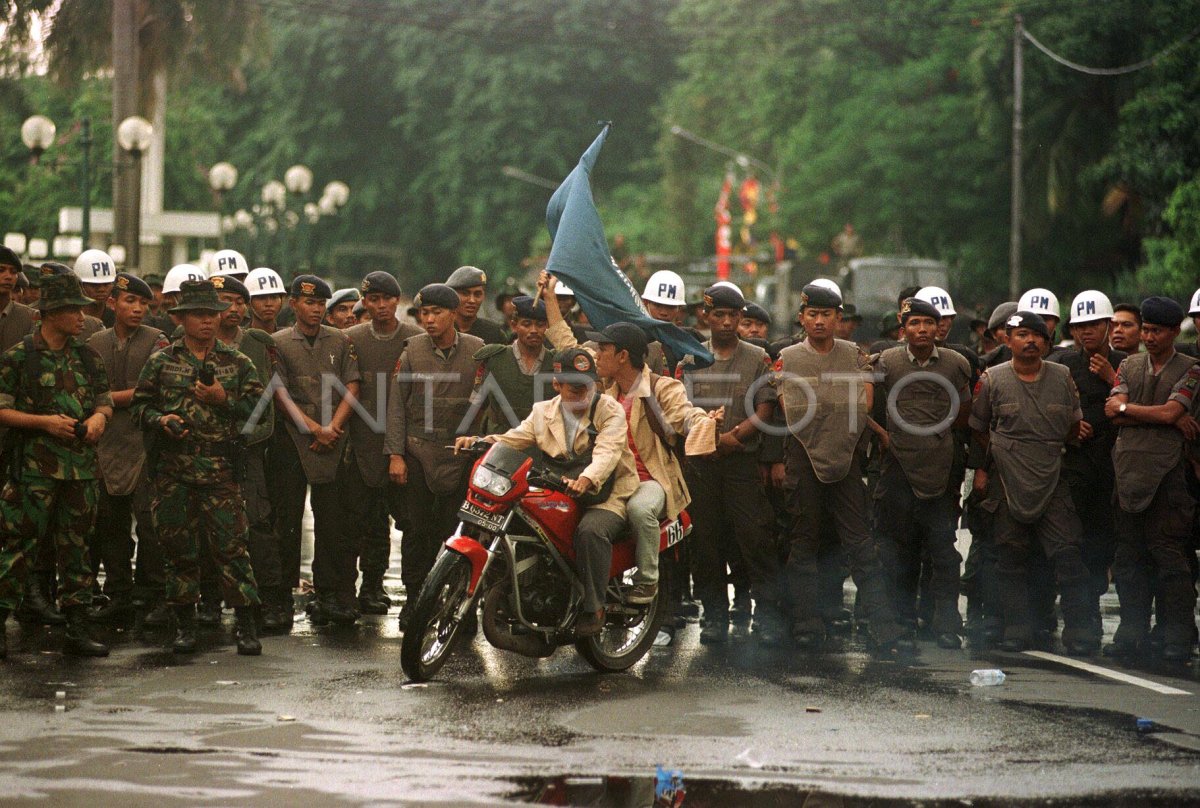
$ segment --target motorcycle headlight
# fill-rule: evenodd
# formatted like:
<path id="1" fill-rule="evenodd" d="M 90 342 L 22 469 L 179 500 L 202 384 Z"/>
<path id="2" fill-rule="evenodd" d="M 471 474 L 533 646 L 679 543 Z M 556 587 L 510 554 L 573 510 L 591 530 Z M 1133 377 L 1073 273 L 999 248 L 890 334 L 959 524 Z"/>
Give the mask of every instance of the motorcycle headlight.
<path id="1" fill-rule="evenodd" d="M 480 465 L 475 470 L 472 477 L 472 485 L 495 496 L 500 497 L 508 493 L 512 487 L 512 481 L 508 478 L 496 473 L 484 466 Z"/>

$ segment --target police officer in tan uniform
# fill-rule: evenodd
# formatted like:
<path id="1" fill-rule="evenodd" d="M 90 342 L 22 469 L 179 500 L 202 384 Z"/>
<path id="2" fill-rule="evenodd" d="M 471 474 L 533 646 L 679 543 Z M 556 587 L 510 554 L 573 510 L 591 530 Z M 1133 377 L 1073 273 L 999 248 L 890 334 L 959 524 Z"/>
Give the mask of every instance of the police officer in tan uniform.
<path id="1" fill-rule="evenodd" d="M 105 567 L 104 593 L 109 601 L 92 612 L 93 619 L 118 619 L 129 614 L 136 605 L 148 612 L 162 602 L 164 581 L 162 549 L 154 533 L 150 511 L 151 495 L 141 431 L 131 417 L 129 409 L 140 372 L 152 354 L 171 344 L 161 330 L 142 324 L 152 295 L 149 285 L 129 273 L 117 273 L 108 303 L 114 314 L 114 326 L 92 336 L 87 343 L 100 355 L 108 372 L 115 414 L 98 445 L 101 484 L 98 514 L 94 537 L 93 557 Z M 132 519 L 137 516 L 137 570 L 136 584 L 133 573 Z"/>
<path id="2" fill-rule="evenodd" d="M 826 286 L 808 284 L 801 293 L 801 316 L 806 339 L 782 351 L 776 365 L 776 380 L 789 432 L 785 445 L 787 478 L 792 490 L 790 512 L 795 516 L 787 567 L 793 607 L 793 640 L 800 649 L 815 650 L 823 644 L 826 629 L 818 607 L 818 555 L 822 538 L 821 527 L 828 519 L 834 523 L 858 591 L 876 649 L 886 654 L 916 650 L 895 619 L 876 545 L 868 533 L 866 488 L 860 473 L 873 386 L 868 358 L 855 344 L 832 336 L 843 303 L 839 294 Z"/>
<path id="3" fill-rule="evenodd" d="M 352 521 L 360 533 L 359 564 L 362 576 L 358 597 L 358 608 L 365 614 L 386 614 L 392 602 L 382 586 L 388 568 L 391 545 L 391 516 L 402 531 L 410 531 L 400 488 L 390 481 L 387 473 L 388 459 L 383 450 L 386 428 L 387 396 L 391 389 L 390 379 L 399 361 L 407 339 L 423 333 L 420 328 L 400 321 L 396 315 L 402 289 L 395 278 L 386 272 L 377 271 L 367 274 L 360 286 L 363 307 L 371 314 L 368 322 L 350 327 L 346 332 L 355 348 L 359 360 L 361 412 L 355 414 L 350 423 L 350 443 L 343 492 L 346 504 L 358 513 Z"/>
<path id="4" fill-rule="evenodd" d="M 976 392 L 969 424 L 988 453 L 988 462 L 976 472 L 974 487 L 982 491 L 994 473 L 1002 487 L 996 518 L 997 574 L 1004 624 L 1003 650 L 1015 652 L 1025 651 L 1034 639 L 1030 610 L 1030 564 L 1036 542 L 1053 567 L 1060 594 L 1064 623 L 1062 642 L 1069 655 L 1087 656 L 1099 648 L 1091 630 L 1088 603 L 1089 579 L 1081 554 L 1082 529 L 1065 479 L 1061 474 L 1064 443 L 1078 440 L 1083 416 L 1077 390 L 1067 367 L 1042 360 L 1048 350 L 1051 331 L 1037 313 L 1019 310 L 1007 322 L 1008 343 L 1014 359 L 986 370 Z"/>
<path id="5" fill-rule="evenodd" d="M 311 618 L 315 624 L 352 625 L 358 618 L 354 595 L 356 542 L 348 536 L 337 478 L 348 437 L 348 425 L 359 390 L 360 375 L 355 347 L 344 332 L 321 324 L 332 291 L 327 283 L 314 275 L 299 275 L 291 282 L 288 300 L 297 322 L 273 334 L 285 386 L 274 391 L 276 405 L 281 408 L 290 441 L 276 441 L 277 453 L 271 459 L 271 475 L 280 492 L 275 524 L 279 539 L 283 589 L 290 591 L 300 578 L 301 528 L 306 489 L 310 496 L 314 525 L 313 581 L 315 596 Z M 329 400 L 329 411 L 324 411 L 323 400 Z"/>
<path id="6" fill-rule="evenodd" d="M 1200 386 L 1200 369 L 1195 359 L 1174 349 L 1185 313 L 1175 300 L 1151 296 L 1141 305 L 1141 336 L 1146 352 L 1128 356 L 1118 368 L 1117 381 L 1104 410 L 1119 428 L 1114 453 L 1117 544 L 1113 568 L 1121 609 L 1121 622 L 1106 655 L 1132 657 L 1144 652 L 1149 629 L 1151 599 L 1155 597 L 1164 658 L 1171 661 L 1190 660 L 1195 646 L 1195 590 L 1189 562 L 1195 559 L 1191 536 L 1194 503 L 1187 487 L 1188 464 L 1184 448 L 1200 434 L 1194 413 Z"/>
<path id="7" fill-rule="evenodd" d="M 406 627 L 414 602 L 443 542 L 455 525 L 457 511 L 465 494 L 470 463 L 467 457 L 456 456 L 451 445 L 455 437 L 473 433 L 468 413 L 477 364 L 473 356 L 484 344 L 481 339 L 455 329 L 455 314 L 460 296 L 447 284 L 430 284 L 420 290 L 413 300 L 425 333 L 407 339 L 388 398 L 388 421 L 384 450 L 390 457 L 388 475 L 394 483 L 403 487 L 410 525 L 401 543 L 401 573 L 407 599 L 397 620 L 402 630 Z"/>

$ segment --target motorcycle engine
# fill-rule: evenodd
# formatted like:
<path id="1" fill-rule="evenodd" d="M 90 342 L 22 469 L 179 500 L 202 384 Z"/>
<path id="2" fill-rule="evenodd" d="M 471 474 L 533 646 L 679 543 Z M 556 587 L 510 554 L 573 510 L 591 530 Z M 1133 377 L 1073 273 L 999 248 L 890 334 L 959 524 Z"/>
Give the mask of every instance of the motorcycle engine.
<path id="1" fill-rule="evenodd" d="M 570 590 L 570 583 L 551 557 L 547 553 L 540 552 L 531 556 L 537 561 L 519 575 L 521 607 L 526 619 L 535 624 L 552 626 L 558 623 L 567 606 Z"/>

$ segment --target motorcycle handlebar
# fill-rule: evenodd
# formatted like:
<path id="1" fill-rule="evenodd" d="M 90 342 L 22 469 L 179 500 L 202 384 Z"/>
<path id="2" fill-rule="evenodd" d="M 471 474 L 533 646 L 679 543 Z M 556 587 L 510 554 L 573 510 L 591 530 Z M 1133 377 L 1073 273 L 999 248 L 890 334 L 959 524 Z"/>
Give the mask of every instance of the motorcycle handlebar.
<path id="1" fill-rule="evenodd" d="M 527 476 L 527 480 L 530 485 L 536 487 L 555 491 L 559 493 L 568 494 L 570 493 L 561 476 L 543 469 L 532 468 Z"/>

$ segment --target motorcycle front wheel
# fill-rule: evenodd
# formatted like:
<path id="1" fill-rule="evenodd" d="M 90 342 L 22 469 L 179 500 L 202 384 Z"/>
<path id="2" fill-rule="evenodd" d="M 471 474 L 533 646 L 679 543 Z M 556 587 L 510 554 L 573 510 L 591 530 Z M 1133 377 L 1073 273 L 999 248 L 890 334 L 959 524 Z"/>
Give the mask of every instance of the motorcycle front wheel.
<path id="1" fill-rule="evenodd" d="M 468 589 L 471 573 L 471 566 L 467 559 L 455 552 L 445 550 L 436 562 L 421 589 L 408 626 L 404 633 L 401 648 L 401 667 L 412 682 L 424 682 L 432 678 L 450 656 L 463 624 L 456 616 L 465 598 L 469 598 Z"/>
<path id="2" fill-rule="evenodd" d="M 661 626 L 666 619 L 670 608 L 668 593 L 671 585 L 669 580 L 670 566 L 663 563 L 660 567 L 658 592 L 654 600 L 642 610 L 632 614 L 619 613 L 610 615 L 601 633 L 593 637 L 586 637 L 575 642 L 576 651 L 595 669 L 602 672 L 619 672 L 627 670 L 643 658 L 650 650 Z"/>

